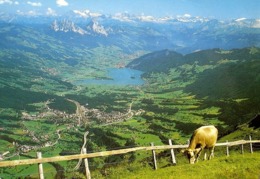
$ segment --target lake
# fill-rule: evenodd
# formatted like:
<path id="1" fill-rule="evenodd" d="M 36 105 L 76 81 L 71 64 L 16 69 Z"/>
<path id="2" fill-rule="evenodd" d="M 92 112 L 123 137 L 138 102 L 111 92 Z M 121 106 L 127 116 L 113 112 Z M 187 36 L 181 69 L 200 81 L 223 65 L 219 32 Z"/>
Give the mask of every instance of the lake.
<path id="1" fill-rule="evenodd" d="M 86 84 L 96 84 L 113 85 L 140 85 L 144 84 L 144 80 L 142 80 L 141 75 L 144 73 L 141 71 L 128 68 L 109 68 L 107 71 L 107 77 L 111 79 L 88 79 L 76 81 L 76 84 L 81 84 L 79 85 Z"/>

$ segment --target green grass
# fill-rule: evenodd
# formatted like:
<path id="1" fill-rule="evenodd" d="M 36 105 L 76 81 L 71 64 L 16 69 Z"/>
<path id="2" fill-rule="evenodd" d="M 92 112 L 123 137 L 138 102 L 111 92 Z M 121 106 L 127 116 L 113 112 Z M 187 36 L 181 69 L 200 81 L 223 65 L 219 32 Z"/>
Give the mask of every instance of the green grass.
<path id="1" fill-rule="evenodd" d="M 248 153 L 243 155 L 238 153 L 230 156 L 230 157 L 223 156 L 215 158 L 209 161 L 200 161 L 196 164 L 192 165 L 185 163 L 178 164 L 178 162 L 176 166 L 169 166 L 155 170 L 150 166 L 146 164 L 130 164 L 123 167 L 117 167 L 113 169 L 108 169 L 106 173 L 107 176 L 102 176 L 99 174 L 93 174 L 93 178 L 97 177 L 98 178 L 108 178 L 115 179 L 113 178 L 136 179 L 172 179 L 176 178 L 181 179 L 200 179 L 204 178 L 211 179 L 215 179 L 219 178 L 226 179 L 232 178 L 239 179 L 256 179 L 260 177 L 260 153 L 257 152 L 252 154 Z"/>

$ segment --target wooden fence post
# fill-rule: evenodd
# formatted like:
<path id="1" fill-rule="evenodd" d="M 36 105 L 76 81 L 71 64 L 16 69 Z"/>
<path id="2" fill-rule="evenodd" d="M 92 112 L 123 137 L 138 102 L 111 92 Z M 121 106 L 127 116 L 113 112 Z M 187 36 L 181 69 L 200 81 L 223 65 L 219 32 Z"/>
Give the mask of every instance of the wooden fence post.
<path id="1" fill-rule="evenodd" d="M 187 141 L 187 145 L 189 146 L 190 142 L 189 138 Z"/>
<path id="2" fill-rule="evenodd" d="M 91 179 L 91 176 L 88 163 L 88 159 L 86 157 L 84 160 L 85 165 L 86 177 L 87 179 Z M 83 148 L 83 154 L 87 154 L 87 149 L 85 148 Z"/>
<path id="3" fill-rule="evenodd" d="M 251 135 L 249 135 L 250 145 L 250 153 L 253 153 L 253 149 L 251 141 L 252 139 L 251 140 Z"/>
<path id="4" fill-rule="evenodd" d="M 229 146 L 227 145 L 229 145 L 227 140 L 226 142 L 226 155 L 229 156 Z"/>
<path id="5" fill-rule="evenodd" d="M 172 162 L 175 166 L 176 165 L 176 161 L 174 151 L 174 149 L 171 149 Z M 172 146 L 172 141 L 173 140 L 169 139 L 169 145 Z"/>
<path id="6" fill-rule="evenodd" d="M 41 163 L 38 164 L 39 177 L 40 179 L 44 179 L 43 166 L 43 164 Z M 37 152 L 37 158 L 40 159 L 42 158 L 42 153 L 41 152 Z"/>
<path id="7" fill-rule="evenodd" d="M 154 163 L 154 169 L 157 170 L 156 156 L 155 150 L 152 150 L 153 157 Z M 154 143 L 151 143 L 151 146 L 154 146 Z"/>

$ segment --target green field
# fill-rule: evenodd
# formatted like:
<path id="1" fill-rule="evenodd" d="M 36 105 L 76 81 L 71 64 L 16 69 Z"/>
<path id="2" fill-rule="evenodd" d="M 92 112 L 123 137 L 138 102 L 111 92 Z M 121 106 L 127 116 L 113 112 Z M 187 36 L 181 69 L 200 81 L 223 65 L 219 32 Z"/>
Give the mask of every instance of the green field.
<path id="1" fill-rule="evenodd" d="M 120 170 L 120 166 L 117 170 L 110 171 L 111 174 L 104 178 L 138 178 L 149 179 L 147 178 L 161 179 L 178 178 L 182 179 L 191 178 L 193 179 L 210 178 L 214 179 L 219 178 L 224 178 L 226 179 L 231 178 L 235 178 L 239 179 L 244 178 L 251 179 L 255 179 L 259 178 L 260 172 L 260 156 L 258 152 L 253 154 L 243 154 L 245 155 L 237 154 L 232 155 L 234 156 L 226 157 L 224 156 L 216 158 L 210 161 L 202 161 L 198 163 L 193 165 L 185 164 L 178 164 L 175 166 L 169 166 L 162 168 L 160 168 L 155 171 L 151 167 L 143 166 L 138 167 L 137 164 L 131 165 L 124 169 Z"/>

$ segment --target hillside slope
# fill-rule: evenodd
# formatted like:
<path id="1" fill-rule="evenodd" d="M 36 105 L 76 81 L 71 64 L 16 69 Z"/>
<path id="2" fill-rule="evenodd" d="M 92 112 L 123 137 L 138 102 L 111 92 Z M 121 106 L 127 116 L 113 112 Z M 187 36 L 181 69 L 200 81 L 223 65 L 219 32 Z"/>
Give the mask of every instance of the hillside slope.
<path id="1" fill-rule="evenodd" d="M 220 140 L 221 141 L 231 141 L 244 139 L 245 140 L 249 140 L 249 136 L 251 136 L 253 140 L 259 140 L 260 138 L 260 114 L 257 114 L 256 116 L 249 121 L 241 125 L 237 126 L 235 130 L 230 133 L 226 135 L 221 137 Z M 257 148 L 258 148 L 259 144 L 252 144 Z"/>
<path id="2" fill-rule="evenodd" d="M 188 164 L 188 160 L 176 149 L 175 153 L 177 165 L 173 165 L 170 160 L 171 156 L 169 151 L 156 151 L 157 164 L 158 170 L 153 170 L 152 157 L 146 159 L 139 163 L 135 162 L 112 167 L 101 175 L 98 171 L 93 171 L 92 176 L 100 178 L 127 178 L 131 179 L 138 178 L 161 178 L 159 179 L 179 178 L 183 179 L 190 178 L 194 179 L 207 178 L 213 179 L 222 177 L 223 178 L 255 178 L 259 177 L 260 167 L 260 160 L 259 143 L 253 143 L 253 153 L 250 153 L 249 143 L 244 145 L 244 153 L 241 155 L 240 146 L 235 146 L 229 147 L 230 156 L 226 157 L 226 150 L 225 146 L 215 148 L 215 157 L 211 160 L 203 161 L 201 154 L 199 162 L 193 165 Z M 239 126 L 232 132 L 224 136 L 219 136 L 218 143 L 223 143 L 227 141 L 249 140 L 249 134 L 253 140 L 260 140 L 260 115 L 258 114 L 249 121 Z"/>
<path id="3" fill-rule="evenodd" d="M 245 123 L 254 116 L 260 112 L 260 97 L 259 93 L 260 89 L 260 48 L 251 47 L 253 48 L 248 48 L 229 50 L 213 49 L 196 52 L 182 56 L 170 51 L 162 51 L 148 54 L 129 63 L 127 67 L 142 70 L 146 72 L 143 76 L 150 83 L 150 87 L 153 86 L 157 86 L 157 93 L 166 93 L 172 91 L 181 90 L 186 93 L 194 96 L 201 101 L 200 107 L 197 109 L 203 109 L 209 106 L 214 106 L 220 108 L 217 115 L 218 119 L 225 122 L 230 127 Z M 211 116 L 205 114 L 203 118 Z M 178 89 L 175 85 L 179 84 Z M 175 101 L 174 99 L 169 101 Z"/>
<path id="4" fill-rule="evenodd" d="M 216 157 L 210 161 L 202 161 L 194 165 L 187 164 L 179 164 L 179 163 L 175 166 L 170 166 L 154 170 L 150 167 L 151 168 L 140 166 L 129 166 L 128 169 L 121 170 L 120 168 L 117 168 L 108 172 L 106 177 L 101 177 L 103 176 L 98 175 L 99 178 L 128 178 L 126 179 L 147 178 L 173 179 L 177 178 L 181 179 L 185 179 L 189 178 L 194 179 L 209 178 L 207 179 L 226 178 L 258 178 L 260 170 L 260 156 L 259 151 L 258 153 L 250 154 L 249 153 L 245 154 L 241 157 L 241 154 L 237 153 L 234 154 L 229 157 L 224 156 L 224 152 L 221 157 Z"/>
<path id="5" fill-rule="evenodd" d="M 150 53 L 134 60 L 128 64 L 127 64 L 126 68 L 131 68 L 146 72 L 163 72 L 169 70 L 170 68 L 178 66 L 184 63 L 184 59 L 183 55 L 173 51 L 168 50 L 164 50 L 162 51 Z"/>

